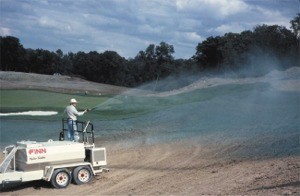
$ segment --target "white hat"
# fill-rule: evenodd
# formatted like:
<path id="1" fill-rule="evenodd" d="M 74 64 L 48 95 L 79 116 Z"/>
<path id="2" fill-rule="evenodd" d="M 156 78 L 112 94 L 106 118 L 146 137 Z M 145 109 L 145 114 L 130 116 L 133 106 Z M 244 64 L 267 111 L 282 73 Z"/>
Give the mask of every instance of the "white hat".
<path id="1" fill-rule="evenodd" d="M 72 98 L 70 101 L 71 105 L 73 103 L 77 103 L 76 99 Z"/>

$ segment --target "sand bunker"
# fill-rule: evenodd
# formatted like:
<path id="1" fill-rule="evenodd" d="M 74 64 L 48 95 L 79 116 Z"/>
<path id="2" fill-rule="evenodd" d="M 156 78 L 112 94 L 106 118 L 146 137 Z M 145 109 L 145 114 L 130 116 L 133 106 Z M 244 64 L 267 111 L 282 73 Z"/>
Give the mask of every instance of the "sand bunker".
<path id="1" fill-rule="evenodd" d="M 55 115 L 59 112 L 53 111 L 24 111 L 26 112 L 22 112 L 8 113 L 0 113 L 0 116 L 50 116 Z"/>

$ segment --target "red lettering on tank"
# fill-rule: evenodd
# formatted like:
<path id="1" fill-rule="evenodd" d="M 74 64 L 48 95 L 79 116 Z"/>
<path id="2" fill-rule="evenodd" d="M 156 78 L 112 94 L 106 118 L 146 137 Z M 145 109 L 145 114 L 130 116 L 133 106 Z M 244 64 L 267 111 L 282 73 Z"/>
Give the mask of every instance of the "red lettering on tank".
<path id="1" fill-rule="evenodd" d="M 37 149 L 29 149 L 28 152 L 29 155 L 34 154 L 46 154 L 47 153 L 47 149 L 45 148 L 39 148 Z"/>

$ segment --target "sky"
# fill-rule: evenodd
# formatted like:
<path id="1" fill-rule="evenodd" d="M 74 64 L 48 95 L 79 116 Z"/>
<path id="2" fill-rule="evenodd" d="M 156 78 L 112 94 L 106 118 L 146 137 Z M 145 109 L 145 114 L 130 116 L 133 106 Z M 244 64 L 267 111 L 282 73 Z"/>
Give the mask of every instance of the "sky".
<path id="1" fill-rule="evenodd" d="M 173 56 L 177 59 L 181 58 L 188 59 L 196 53 L 196 46 L 210 36 L 221 36 L 228 32 L 239 33 L 245 30 L 252 30 L 255 26 L 264 24 L 284 26 L 290 30 L 290 22 L 300 11 L 300 0 L 0 0 L 0 36 L 14 36 L 20 39 L 21 44 L 26 48 L 38 49 L 39 48 L 51 51 L 62 50 L 66 55 L 69 51 L 76 53 L 80 51 L 86 52 L 95 51 L 101 53 L 105 51 L 115 51 L 120 55 L 128 59 L 133 58 L 141 51 L 145 51 L 150 44 L 159 45 L 162 41 L 174 46 L 175 52 Z"/>

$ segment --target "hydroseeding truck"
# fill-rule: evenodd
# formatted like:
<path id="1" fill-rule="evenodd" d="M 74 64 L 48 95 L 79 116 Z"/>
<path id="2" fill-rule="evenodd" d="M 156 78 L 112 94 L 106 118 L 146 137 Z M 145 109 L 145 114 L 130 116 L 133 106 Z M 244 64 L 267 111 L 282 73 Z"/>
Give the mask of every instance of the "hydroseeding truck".
<path id="1" fill-rule="evenodd" d="M 72 180 L 77 185 L 88 183 L 92 180 L 94 176 L 100 173 L 110 171 L 105 166 L 107 165 L 106 156 L 106 149 L 103 147 L 95 147 L 94 140 L 94 128 L 92 123 L 88 122 L 83 122 L 77 121 L 79 140 L 78 142 L 70 141 L 66 141 L 67 126 L 68 120 L 63 118 L 62 123 L 62 131 L 60 132 L 59 141 L 48 140 L 47 142 L 25 141 L 18 142 L 14 145 L 7 146 L 3 152 L 5 154 L 5 158 L 0 167 L 0 187 L 2 188 L 9 184 L 20 182 L 25 182 L 37 180 L 41 180 L 50 181 L 54 188 L 64 188 L 68 186 Z"/>

